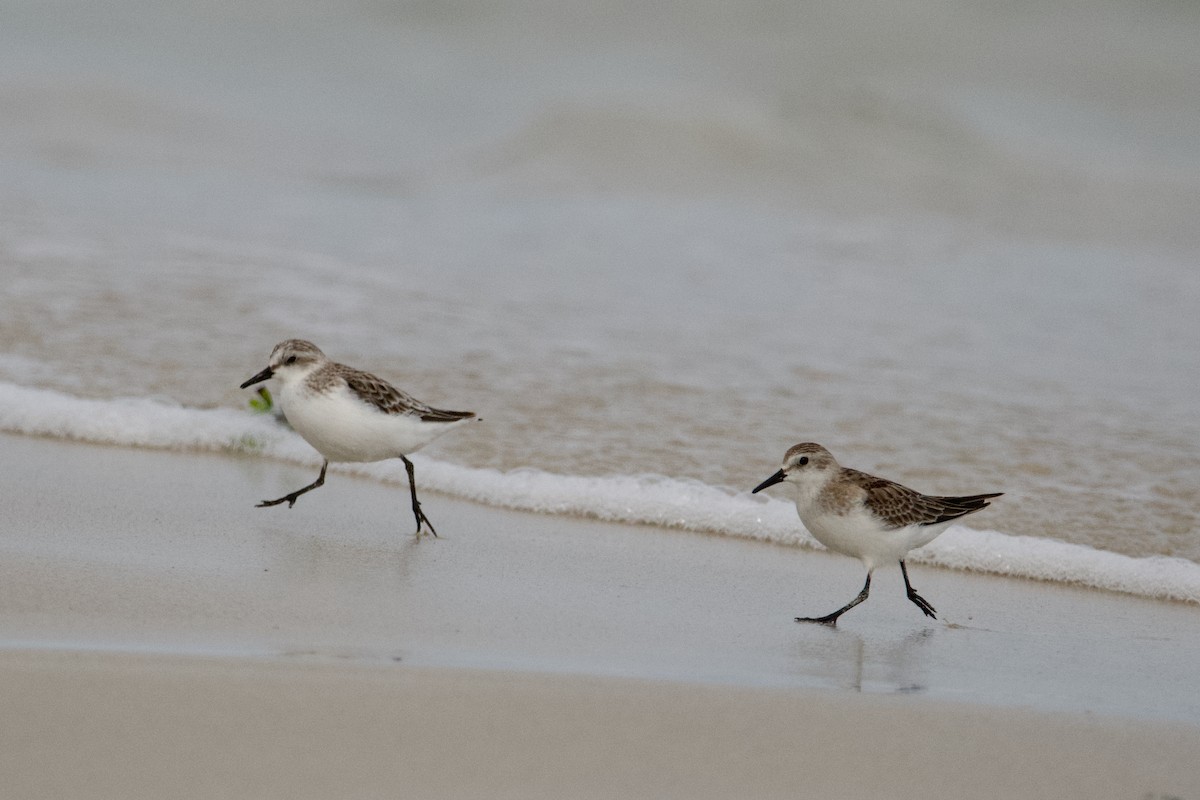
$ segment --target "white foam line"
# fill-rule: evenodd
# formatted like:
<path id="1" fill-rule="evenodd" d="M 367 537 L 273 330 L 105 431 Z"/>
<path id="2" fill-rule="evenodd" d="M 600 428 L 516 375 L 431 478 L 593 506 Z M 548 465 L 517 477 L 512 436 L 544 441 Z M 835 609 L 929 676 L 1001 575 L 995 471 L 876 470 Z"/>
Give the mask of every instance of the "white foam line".
<path id="1" fill-rule="evenodd" d="M 557 475 L 533 469 L 508 471 L 471 468 L 433 460 L 417 454 L 423 487 L 493 506 L 541 513 L 577 515 L 617 522 L 645 524 L 821 548 L 802 528 L 790 502 L 710 486 L 697 481 L 653 476 L 586 477 Z M 0 431 L 81 441 L 161 449 L 253 453 L 293 463 L 316 466 L 321 459 L 300 437 L 268 416 L 228 409 L 192 409 L 146 398 L 84 399 L 49 390 L 0 383 Z M 956 526 L 910 557 L 913 561 L 952 568 L 1079 585 L 1148 597 L 1200 602 L 1200 565 L 1183 559 L 1162 557 L 1136 558 L 1048 539 L 1011 535 Z M 405 485 L 407 478 L 401 462 L 341 466 L 342 471 Z"/>

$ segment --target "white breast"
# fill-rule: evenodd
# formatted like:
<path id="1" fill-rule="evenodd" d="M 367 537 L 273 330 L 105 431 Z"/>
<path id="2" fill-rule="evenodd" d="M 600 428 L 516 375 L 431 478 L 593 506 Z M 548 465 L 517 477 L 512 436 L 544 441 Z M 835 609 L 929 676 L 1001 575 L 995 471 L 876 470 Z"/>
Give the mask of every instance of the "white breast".
<path id="1" fill-rule="evenodd" d="M 345 386 L 323 393 L 311 393 L 299 383 L 282 387 L 280 401 L 285 416 L 296 431 L 328 460 L 338 462 L 372 462 L 410 454 L 461 423 L 425 422 L 416 417 L 384 413 L 361 401 Z"/>
<path id="2" fill-rule="evenodd" d="M 872 514 L 860 506 L 845 514 L 815 513 L 808 509 L 800 512 L 801 521 L 817 541 L 833 551 L 860 559 L 868 570 L 903 559 L 908 552 L 931 541 L 951 523 L 928 526 L 917 525 L 886 530 Z"/>

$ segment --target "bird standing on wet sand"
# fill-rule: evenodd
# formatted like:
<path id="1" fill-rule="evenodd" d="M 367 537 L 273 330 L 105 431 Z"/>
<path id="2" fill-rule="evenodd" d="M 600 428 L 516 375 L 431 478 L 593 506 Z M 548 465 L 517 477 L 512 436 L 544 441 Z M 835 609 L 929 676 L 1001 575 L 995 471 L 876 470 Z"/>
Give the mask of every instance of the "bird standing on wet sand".
<path id="1" fill-rule="evenodd" d="M 787 450 L 781 469 L 754 489 L 755 493 L 779 483 L 788 483 L 801 521 L 817 541 L 833 551 L 860 559 L 867 569 L 867 580 L 858 596 L 833 613 L 817 618 L 797 617 L 796 622 L 814 622 L 834 626 L 841 615 L 868 598 L 872 572 L 876 567 L 894 560 L 899 561 L 909 599 L 928 616 L 936 619 L 935 609 L 913 589 L 909 581 L 904 558 L 909 551 L 928 544 L 958 518 L 983 509 L 1000 493 L 958 497 L 927 496 L 892 481 L 840 466 L 828 450 L 816 443 L 801 443 Z"/>
<path id="2" fill-rule="evenodd" d="M 329 462 L 373 462 L 398 457 L 404 462 L 410 483 L 412 506 L 419 536 L 424 523 L 436 538 L 436 530 L 423 512 L 416 493 L 414 466 L 406 456 L 447 432 L 476 417 L 473 412 L 442 410 L 430 407 L 374 375 L 330 360 L 322 351 L 309 341 L 291 338 L 274 346 L 266 368 L 241 384 L 241 389 L 273 377 L 280 381 L 279 404 L 290 425 L 325 458 L 316 482 L 275 500 L 260 502 L 258 508 L 287 502 L 290 509 L 299 496 L 322 485 Z"/>

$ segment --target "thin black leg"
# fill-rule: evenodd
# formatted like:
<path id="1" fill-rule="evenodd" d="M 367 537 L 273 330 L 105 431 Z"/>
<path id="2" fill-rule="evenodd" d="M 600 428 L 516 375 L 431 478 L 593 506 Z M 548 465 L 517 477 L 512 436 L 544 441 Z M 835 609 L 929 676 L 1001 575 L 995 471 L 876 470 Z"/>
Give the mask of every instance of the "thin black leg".
<path id="1" fill-rule="evenodd" d="M 823 624 L 831 626 L 836 626 L 837 621 L 840 616 L 852 608 L 866 600 L 869 594 L 871 579 L 871 574 L 869 571 L 864 586 L 858 595 L 846 605 L 834 612 L 825 616 L 817 618 L 805 618 L 797 617 L 794 621 L 801 622 L 810 622 Z"/>
<path id="2" fill-rule="evenodd" d="M 908 599 L 918 606 L 927 616 L 936 619 L 935 610 L 933 606 L 916 592 L 912 587 L 909 581 L 905 563 L 901 559 L 900 564 L 906 587 Z"/>
<path id="3" fill-rule="evenodd" d="M 434 527 L 422 510 L 416 494 L 414 465 L 404 456 L 400 456 L 406 467 L 410 485 L 412 504 L 412 508 L 417 524 L 416 536 L 420 536 L 422 524 L 426 524 L 435 538 L 438 536 Z"/>
<path id="4" fill-rule="evenodd" d="M 293 507 L 296 500 L 299 496 L 307 492 L 323 485 L 329 460 L 325 460 L 320 471 L 318 478 L 313 483 L 283 497 L 273 500 L 260 502 L 256 507 L 267 507 L 276 505 L 287 501 L 289 508 Z"/>

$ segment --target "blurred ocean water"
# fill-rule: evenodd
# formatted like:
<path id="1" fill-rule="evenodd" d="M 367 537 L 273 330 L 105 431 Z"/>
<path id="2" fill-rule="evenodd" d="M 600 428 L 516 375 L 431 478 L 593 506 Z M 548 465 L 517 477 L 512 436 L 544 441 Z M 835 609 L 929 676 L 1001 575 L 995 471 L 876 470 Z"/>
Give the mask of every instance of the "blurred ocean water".
<path id="1" fill-rule="evenodd" d="M 978 4 L 574 3 L 44 3 L 0 1 L 0 382 L 86 399 L 138 398 L 195 408 L 244 408 L 249 395 L 236 389 L 284 336 L 310 337 L 335 358 L 376 371 L 432 404 L 478 410 L 487 422 L 428 449 L 435 460 L 505 472 L 529 467 L 575 478 L 659 476 L 744 491 L 775 470 L 786 447 L 804 439 L 824 443 L 847 465 L 880 472 L 928 493 L 1007 492 L 976 524 L 1017 536 L 1052 538 L 1122 554 L 1200 559 L 1200 106 L 1200 7 L 1191 4 L 1073 3 Z M 48 395 L 5 393 L 27 421 Z"/>

